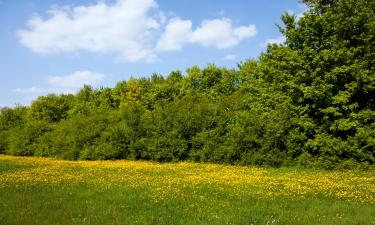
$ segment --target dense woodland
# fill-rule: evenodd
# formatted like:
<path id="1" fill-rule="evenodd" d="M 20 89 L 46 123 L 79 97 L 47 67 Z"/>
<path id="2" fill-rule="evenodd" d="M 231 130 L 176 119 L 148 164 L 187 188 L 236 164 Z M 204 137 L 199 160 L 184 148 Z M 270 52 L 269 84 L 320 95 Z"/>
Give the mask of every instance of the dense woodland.
<path id="1" fill-rule="evenodd" d="M 121 159 L 150 160 L 166 162 L 186 160 L 200 162 L 210 162 L 251 165 L 263 165 L 276 167 L 300 165 L 309 167 L 334 168 L 351 168 L 373 166 L 375 158 L 375 1 L 363 0 L 304 0 L 310 9 L 301 18 L 285 13 L 282 17 L 283 24 L 278 27 L 287 40 L 283 45 L 271 44 L 258 58 L 239 63 L 236 69 L 221 68 L 214 65 L 207 65 L 204 69 L 194 66 L 186 70 L 186 75 L 176 70 L 165 76 L 154 74 L 150 77 L 136 78 L 118 82 L 115 87 L 95 89 L 86 85 L 76 94 L 51 94 L 39 97 L 28 107 L 2 108 L 0 116 L 0 153 L 27 156 L 48 156 L 74 160 Z"/>

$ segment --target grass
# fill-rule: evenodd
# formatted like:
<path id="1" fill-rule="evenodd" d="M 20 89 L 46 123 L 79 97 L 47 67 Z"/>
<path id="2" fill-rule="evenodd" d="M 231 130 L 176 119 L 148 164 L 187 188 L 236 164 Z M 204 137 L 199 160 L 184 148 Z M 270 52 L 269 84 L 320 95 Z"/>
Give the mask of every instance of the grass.
<path id="1" fill-rule="evenodd" d="M 375 224 L 375 171 L 324 171 L 290 168 L 274 169 L 190 163 L 162 164 L 147 162 L 121 161 L 84 161 L 76 162 L 42 158 L 31 158 L 0 156 L 0 224 L 172 224 L 315 224 Z"/>

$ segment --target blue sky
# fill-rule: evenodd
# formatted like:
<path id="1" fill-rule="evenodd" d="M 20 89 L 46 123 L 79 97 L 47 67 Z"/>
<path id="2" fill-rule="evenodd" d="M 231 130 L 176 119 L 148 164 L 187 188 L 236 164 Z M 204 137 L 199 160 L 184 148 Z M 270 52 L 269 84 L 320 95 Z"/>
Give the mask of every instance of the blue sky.
<path id="1" fill-rule="evenodd" d="M 132 77 L 150 76 L 153 72 L 166 75 L 173 70 L 183 70 L 193 65 L 204 66 L 210 63 L 229 68 L 236 67 L 238 62 L 257 57 L 261 51 L 265 50 L 266 43 L 283 41 L 275 24 L 281 24 L 280 17 L 283 12 L 288 11 L 299 14 L 305 10 L 304 6 L 296 0 L 269 0 L 265 1 L 237 0 L 226 1 L 210 0 L 110 0 L 104 1 L 78 0 L 74 1 L 66 0 L 47 1 L 43 0 L 0 0 L 0 106 L 14 106 L 18 104 L 29 104 L 38 96 L 52 92 L 59 93 L 74 93 L 85 83 L 98 87 L 103 86 L 114 86 L 119 80 L 126 80 Z"/>

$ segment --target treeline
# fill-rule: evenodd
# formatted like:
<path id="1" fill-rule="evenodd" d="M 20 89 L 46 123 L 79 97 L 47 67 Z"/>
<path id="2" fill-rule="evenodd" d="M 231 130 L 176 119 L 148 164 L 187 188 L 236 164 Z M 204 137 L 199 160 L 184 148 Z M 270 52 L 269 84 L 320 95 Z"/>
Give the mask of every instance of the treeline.
<path id="1" fill-rule="evenodd" d="M 280 166 L 301 165 L 310 167 L 341 168 L 367 167 L 373 165 L 375 160 L 375 12 L 375 1 L 359 0 L 305 0 L 310 9 L 298 21 L 294 15 L 285 14 L 281 17 L 285 25 L 279 29 L 286 38 L 284 45 L 269 45 L 266 52 L 262 53 L 258 59 L 239 63 L 237 69 L 228 69 L 210 65 L 204 68 L 193 67 L 188 69 L 184 75 L 178 71 L 171 72 L 168 76 L 154 75 L 148 78 L 134 78 L 117 83 L 116 87 L 95 89 L 85 85 L 76 95 L 50 95 L 38 97 L 29 107 L 2 108 L 0 116 L 0 153 L 33 156 L 50 156 L 73 160 L 82 159 L 94 160 L 101 159 L 141 159 L 167 162 L 185 160 L 234 164 Z"/>

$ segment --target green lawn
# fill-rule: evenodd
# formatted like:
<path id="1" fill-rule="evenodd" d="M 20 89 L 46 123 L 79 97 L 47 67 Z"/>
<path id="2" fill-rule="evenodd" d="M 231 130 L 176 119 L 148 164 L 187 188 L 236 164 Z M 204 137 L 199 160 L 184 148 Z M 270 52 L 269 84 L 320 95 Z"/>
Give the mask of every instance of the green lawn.
<path id="1" fill-rule="evenodd" d="M 375 224 L 375 180 L 374 171 L 361 172 L 357 171 L 337 172 L 320 171 L 300 169 L 272 169 L 190 163 L 165 164 L 125 161 L 91 162 L 84 161 L 76 162 L 37 158 L 28 158 L 0 156 L 0 224 L 157 224 L 310 224 Z"/>

